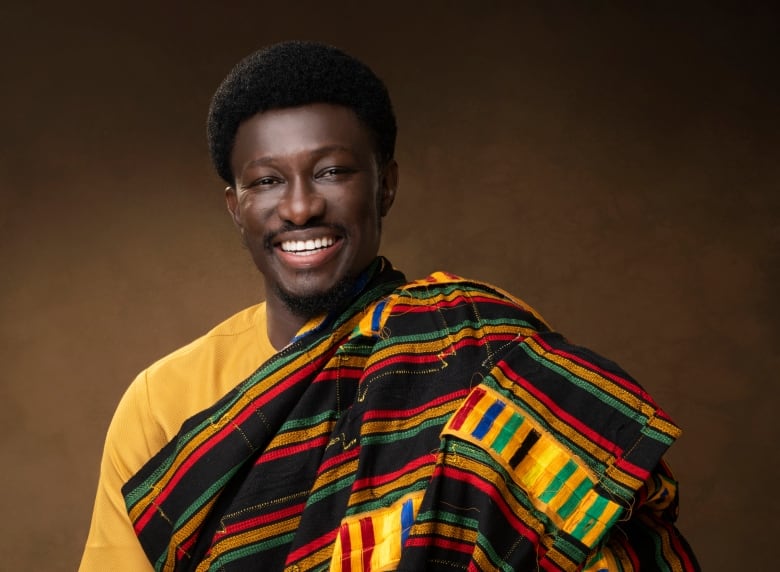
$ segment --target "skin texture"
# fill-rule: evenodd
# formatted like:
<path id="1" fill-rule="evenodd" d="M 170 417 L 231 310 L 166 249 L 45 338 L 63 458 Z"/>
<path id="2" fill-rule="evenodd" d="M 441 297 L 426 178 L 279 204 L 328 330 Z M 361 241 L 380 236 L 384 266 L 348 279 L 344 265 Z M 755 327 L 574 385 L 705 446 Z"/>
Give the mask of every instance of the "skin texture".
<path id="1" fill-rule="evenodd" d="M 242 123 L 237 132 L 231 159 L 234 184 L 225 190 L 227 207 L 256 265 L 265 278 L 269 338 L 277 349 L 283 348 L 311 316 L 286 304 L 284 299 L 318 296 L 338 288 L 344 279 L 357 276 L 377 256 L 381 235 L 381 221 L 392 205 L 397 187 L 398 171 L 395 160 L 380 166 L 371 133 L 349 108 L 329 104 L 313 104 L 259 113 Z M 306 250 L 304 255 L 285 252 L 291 241 Z M 325 238 L 326 246 L 312 250 L 305 242 Z"/>

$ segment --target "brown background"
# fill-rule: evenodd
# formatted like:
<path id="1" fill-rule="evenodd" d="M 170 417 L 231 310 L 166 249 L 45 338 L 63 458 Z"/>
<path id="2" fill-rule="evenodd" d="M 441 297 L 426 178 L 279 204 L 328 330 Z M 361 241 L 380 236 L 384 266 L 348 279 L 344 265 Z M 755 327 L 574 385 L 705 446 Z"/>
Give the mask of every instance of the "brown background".
<path id="1" fill-rule="evenodd" d="M 103 435 L 120 394 L 138 370 L 261 296 L 260 281 L 223 210 L 220 182 L 210 170 L 204 140 L 204 118 L 212 90 L 240 56 L 275 40 L 299 38 L 333 42 L 367 61 L 391 87 L 400 125 L 398 156 L 402 177 L 398 200 L 387 222 L 383 252 L 414 277 L 440 268 L 494 282 L 525 298 L 571 338 L 617 360 L 637 377 L 687 431 L 669 456 L 682 482 L 682 527 L 708 571 L 769 569 L 778 530 L 778 279 L 780 244 L 778 176 L 778 10 L 669 3 L 639 8 L 555 3 L 400 2 L 337 4 L 307 2 L 279 8 L 256 2 L 192 2 L 126 10 L 52 1 L 2 9 L 2 50 L 0 194 L 0 361 L 2 368 L 0 435 L 1 569 L 71 571 L 78 561 L 88 525 Z"/>

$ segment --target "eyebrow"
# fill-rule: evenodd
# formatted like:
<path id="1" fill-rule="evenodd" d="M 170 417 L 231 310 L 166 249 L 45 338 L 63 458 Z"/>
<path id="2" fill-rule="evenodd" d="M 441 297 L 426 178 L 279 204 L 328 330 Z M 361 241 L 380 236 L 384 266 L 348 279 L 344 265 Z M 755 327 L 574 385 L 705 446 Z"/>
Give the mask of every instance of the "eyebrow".
<path id="1" fill-rule="evenodd" d="M 323 155 L 338 151 L 353 153 L 353 149 L 342 145 L 326 145 L 328 146 L 319 147 L 308 152 L 308 155 L 312 156 Z M 273 164 L 276 160 L 274 156 L 263 156 L 248 162 L 245 167 L 263 166 Z"/>

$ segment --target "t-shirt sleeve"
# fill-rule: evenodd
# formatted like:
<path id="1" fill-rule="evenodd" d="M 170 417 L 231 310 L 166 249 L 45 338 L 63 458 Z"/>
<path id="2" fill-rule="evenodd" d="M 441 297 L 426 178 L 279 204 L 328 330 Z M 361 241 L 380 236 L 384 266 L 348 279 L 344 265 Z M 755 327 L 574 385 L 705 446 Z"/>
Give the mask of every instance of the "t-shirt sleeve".
<path id="1" fill-rule="evenodd" d="M 129 387 L 120 401 L 108 430 L 101 463 L 100 473 L 90 529 L 80 567 L 80 572 L 114 571 L 141 572 L 152 569 L 133 530 L 125 505 L 121 489 L 124 484 L 164 443 L 164 434 L 153 416 L 149 405 L 147 373 L 143 371 Z"/>

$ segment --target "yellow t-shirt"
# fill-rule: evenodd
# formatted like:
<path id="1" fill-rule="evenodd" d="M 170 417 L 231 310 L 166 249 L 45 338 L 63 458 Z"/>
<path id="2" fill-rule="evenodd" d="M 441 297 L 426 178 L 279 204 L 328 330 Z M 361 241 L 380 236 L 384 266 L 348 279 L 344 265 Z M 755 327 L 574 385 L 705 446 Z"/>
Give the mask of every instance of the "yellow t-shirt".
<path id="1" fill-rule="evenodd" d="M 126 511 L 121 487 L 134 474 L 178 432 L 183 421 L 212 404 L 255 371 L 260 364 L 276 353 L 267 336 L 265 302 L 238 312 L 206 334 L 155 363 L 136 377 L 120 401 L 107 433 L 91 525 L 79 572 L 118 571 L 139 572 L 153 570 L 136 537 Z"/>

